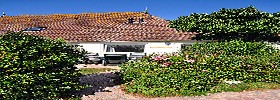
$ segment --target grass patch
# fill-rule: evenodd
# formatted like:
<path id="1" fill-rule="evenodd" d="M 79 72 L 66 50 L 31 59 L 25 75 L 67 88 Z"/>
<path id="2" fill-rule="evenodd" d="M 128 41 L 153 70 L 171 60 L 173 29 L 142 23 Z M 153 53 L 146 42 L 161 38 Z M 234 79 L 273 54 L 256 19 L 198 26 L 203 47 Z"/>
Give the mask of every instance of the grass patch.
<path id="1" fill-rule="evenodd" d="M 115 70 L 117 69 L 103 68 L 81 68 L 79 72 L 85 75 L 88 74 L 94 74 L 102 72 L 111 71 Z"/>
<path id="2" fill-rule="evenodd" d="M 215 92 L 239 92 L 246 91 L 259 90 L 274 89 L 280 89 L 280 84 L 276 83 L 270 83 L 262 82 L 259 82 L 255 83 L 247 83 L 233 84 L 229 85 L 231 84 L 221 84 L 215 87 L 214 88 L 212 92 L 212 93 Z"/>
<path id="3" fill-rule="evenodd" d="M 239 92 L 248 91 L 252 91 L 256 90 L 263 91 L 270 89 L 280 89 L 280 84 L 276 83 L 256 82 L 258 83 L 249 83 L 231 84 L 225 84 L 227 83 L 220 84 L 212 88 L 212 90 L 207 92 L 198 92 L 190 90 L 186 92 L 189 92 L 184 94 L 183 95 L 178 93 L 179 92 L 174 92 L 174 94 L 165 94 L 160 96 L 158 95 L 151 95 L 143 93 L 137 93 L 129 91 L 126 90 L 127 84 L 123 84 L 122 87 L 125 92 L 130 94 L 133 95 L 137 96 L 150 98 L 159 97 L 165 97 L 182 96 L 200 96 L 210 94 L 222 92 Z"/>

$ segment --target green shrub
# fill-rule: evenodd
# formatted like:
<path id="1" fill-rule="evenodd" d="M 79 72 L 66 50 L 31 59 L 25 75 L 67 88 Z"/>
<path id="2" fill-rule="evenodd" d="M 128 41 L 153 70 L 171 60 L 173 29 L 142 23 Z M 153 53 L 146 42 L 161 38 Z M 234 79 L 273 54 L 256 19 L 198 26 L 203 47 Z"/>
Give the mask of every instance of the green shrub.
<path id="1" fill-rule="evenodd" d="M 75 91 L 85 87 L 79 83 L 79 79 L 81 75 L 78 71 L 74 65 L 77 63 L 78 59 L 83 57 L 84 53 L 78 51 L 71 45 L 60 39 L 54 40 L 49 40 L 51 39 L 26 34 L 22 33 L 7 33 L 0 38 L 0 77 L 0 99 L 54 99 L 65 98 L 71 96 Z"/>
<path id="2" fill-rule="evenodd" d="M 199 44 L 195 44 L 189 47 L 184 48 L 180 53 L 160 55 L 153 54 L 138 61 L 126 63 L 120 66 L 122 68 L 120 75 L 123 81 L 126 82 L 125 90 L 132 93 L 139 93 L 148 96 L 170 96 L 179 95 L 183 96 L 188 95 L 198 95 L 218 91 L 214 87 L 220 84 L 231 84 L 246 83 L 257 82 L 280 83 L 280 69 L 279 71 L 280 63 L 280 51 L 262 42 L 245 42 L 237 40 L 226 42 L 214 42 Z"/>

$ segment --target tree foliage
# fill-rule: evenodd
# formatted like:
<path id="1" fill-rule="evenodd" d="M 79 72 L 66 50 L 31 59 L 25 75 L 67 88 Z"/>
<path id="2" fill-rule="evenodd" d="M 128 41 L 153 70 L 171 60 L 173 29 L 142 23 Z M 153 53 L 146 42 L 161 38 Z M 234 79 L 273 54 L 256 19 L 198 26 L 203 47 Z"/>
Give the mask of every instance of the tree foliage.
<path id="1" fill-rule="evenodd" d="M 180 31 L 195 32 L 201 33 L 194 38 L 196 39 L 203 39 L 210 40 L 212 39 L 217 40 L 238 39 L 236 38 L 242 39 L 247 41 L 272 40 L 277 40 L 279 39 L 278 34 L 280 30 L 280 13 L 269 13 L 257 10 L 254 6 L 250 6 L 246 8 L 234 9 L 227 9 L 223 8 L 216 12 L 212 12 L 211 14 L 197 14 L 195 13 L 188 16 L 182 16 L 175 20 L 171 20 L 169 27 L 175 28 Z"/>
<path id="2" fill-rule="evenodd" d="M 80 74 L 77 69 L 74 65 L 77 64 L 78 59 L 83 57 L 84 53 L 78 51 L 71 45 L 60 39 L 56 40 L 52 40 L 47 38 L 24 34 L 22 33 L 8 33 L 0 37 L 0 99 L 27 99 L 58 99 L 62 97 L 68 97 L 74 93 L 73 91 L 80 90 L 83 86 L 79 82 Z"/>

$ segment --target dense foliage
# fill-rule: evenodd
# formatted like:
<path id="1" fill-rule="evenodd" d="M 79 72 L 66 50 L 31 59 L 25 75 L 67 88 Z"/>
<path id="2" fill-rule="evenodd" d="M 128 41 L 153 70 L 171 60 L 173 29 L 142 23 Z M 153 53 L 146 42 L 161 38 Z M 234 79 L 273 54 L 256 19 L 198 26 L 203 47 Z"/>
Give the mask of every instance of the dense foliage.
<path id="1" fill-rule="evenodd" d="M 257 82 L 280 83 L 280 51 L 262 42 L 245 42 L 238 40 L 232 40 L 234 41 L 222 42 L 214 42 L 199 44 L 195 44 L 184 49 L 179 53 L 160 55 L 154 54 L 135 62 L 129 62 L 120 66 L 122 69 L 120 73 L 122 80 L 126 83 L 125 90 L 132 93 L 139 93 L 148 96 L 166 96 L 183 95 L 181 96 L 190 95 L 199 95 L 211 92 L 216 92 L 220 90 L 215 88 L 215 87 L 221 84 L 232 84 Z"/>
<path id="2" fill-rule="evenodd" d="M 79 83 L 79 79 L 81 75 L 78 71 L 74 65 L 77 63 L 78 59 L 83 57 L 84 53 L 78 51 L 71 45 L 60 39 L 54 40 L 50 39 L 26 34 L 22 33 L 7 33 L 0 38 L 0 99 L 24 99 L 28 100 L 33 99 L 57 99 L 61 97 L 68 97 L 72 95 L 75 91 L 85 87 Z"/>
<path id="3" fill-rule="evenodd" d="M 280 31 L 280 13 L 269 13 L 257 10 L 257 9 L 252 6 L 250 6 L 246 8 L 234 9 L 227 9 L 223 8 L 216 12 L 213 12 L 209 14 L 197 14 L 195 13 L 188 16 L 182 16 L 175 20 L 172 20 L 169 27 L 175 28 L 180 31 L 197 32 L 201 34 L 197 35 L 195 39 L 199 39 L 210 40 L 212 39 L 217 40 L 226 40 L 239 38 L 248 41 L 255 41 L 266 40 L 275 41 L 280 40 L 280 39 L 277 35 Z"/>

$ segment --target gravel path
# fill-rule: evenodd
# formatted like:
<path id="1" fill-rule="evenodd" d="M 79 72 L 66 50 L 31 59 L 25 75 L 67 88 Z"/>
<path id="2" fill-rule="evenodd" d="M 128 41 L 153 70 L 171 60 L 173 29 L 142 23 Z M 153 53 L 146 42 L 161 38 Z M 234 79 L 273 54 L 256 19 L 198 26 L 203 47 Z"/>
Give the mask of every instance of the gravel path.
<path id="1" fill-rule="evenodd" d="M 87 83 L 92 85 L 94 87 L 85 89 L 79 93 L 84 96 L 82 96 L 82 100 L 280 100 L 280 89 L 271 90 L 255 91 L 234 92 L 223 92 L 221 93 L 211 94 L 207 96 L 179 97 L 171 97 L 151 98 L 147 98 L 125 94 L 121 89 L 116 73 L 113 71 L 111 72 L 103 72 L 103 73 L 87 75 L 81 78 L 80 81 L 83 83 Z M 100 69 L 100 66 L 96 66 L 94 67 L 99 67 Z"/>
<path id="2" fill-rule="evenodd" d="M 116 86 L 112 87 L 106 89 L 109 91 L 105 92 L 98 92 L 93 95 L 84 96 L 83 95 L 82 100 L 280 100 L 280 90 L 273 90 L 259 91 L 255 91 L 237 92 L 227 92 L 212 94 L 208 96 L 203 96 L 185 97 L 170 97 L 152 98 L 148 98 L 138 97 L 126 94 L 122 91 L 121 92 L 120 86 Z"/>

